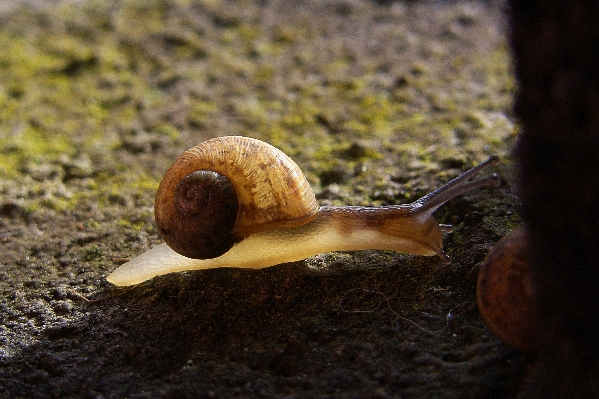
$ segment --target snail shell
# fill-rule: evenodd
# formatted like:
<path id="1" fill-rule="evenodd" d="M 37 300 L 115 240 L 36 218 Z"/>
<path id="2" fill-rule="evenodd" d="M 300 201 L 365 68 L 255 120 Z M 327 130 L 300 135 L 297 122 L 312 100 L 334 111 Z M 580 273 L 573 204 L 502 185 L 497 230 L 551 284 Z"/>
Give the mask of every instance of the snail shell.
<path id="1" fill-rule="evenodd" d="M 477 297 L 479 310 L 484 321 L 491 331 L 501 340 L 513 348 L 526 352 L 534 351 L 536 340 L 536 335 L 533 330 L 532 313 L 531 305 L 534 292 L 530 274 L 530 257 L 528 249 L 528 231 L 526 227 L 522 227 L 513 231 L 499 241 L 487 256 L 480 270 L 477 285 Z"/>
<path id="2" fill-rule="evenodd" d="M 167 244 L 176 252 L 189 258 L 200 259 L 214 258 L 225 253 L 236 243 L 252 234 L 279 227 L 293 227 L 306 223 L 315 217 L 319 208 L 311 188 L 297 164 L 284 153 L 271 145 L 256 139 L 238 136 L 227 136 L 208 140 L 184 152 L 172 165 L 165 175 L 157 191 L 155 205 L 155 219 L 160 233 Z"/>

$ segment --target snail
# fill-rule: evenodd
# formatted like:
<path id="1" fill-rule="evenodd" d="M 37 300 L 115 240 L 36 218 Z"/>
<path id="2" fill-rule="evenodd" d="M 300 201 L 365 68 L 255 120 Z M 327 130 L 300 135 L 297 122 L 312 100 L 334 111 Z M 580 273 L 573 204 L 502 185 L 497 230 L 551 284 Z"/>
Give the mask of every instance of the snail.
<path id="1" fill-rule="evenodd" d="M 523 226 L 511 232 L 500 240 L 487 255 L 479 272 L 477 287 L 477 300 L 480 313 L 485 323 L 494 334 L 502 341 L 513 348 L 530 353 L 535 352 L 536 336 L 533 326 L 532 315 L 532 304 L 534 293 L 530 270 L 531 260 L 529 250 L 529 232 L 527 227 Z"/>
<path id="2" fill-rule="evenodd" d="M 478 187 L 498 185 L 499 179 L 495 174 L 476 180 L 470 180 L 483 169 L 498 162 L 497 156 L 493 156 L 434 191 L 411 204 L 377 207 L 341 206 L 319 206 L 309 184 L 294 161 L 281 151 L 271 145 L 256 139 L 238 136 L 227 136 L 208 140 L 184 152 L 167 171 L 157 191 L 155 205 L 155 221 L 164 242 L 124 264 L 107 277 L 108 282 L 121 286 L 137 284 L 156 276 L 173 272 L 222 267 L 263 268 L 277 264 L 301 260 L 323 252 L 374 249 L 389 250 L 427 256 L 436 255 L 449 261 L 442 248 L 442 232 L 450 230 L 451 226 L 438 224 L 432 216 L 433 212 L 448 200 Z"/>

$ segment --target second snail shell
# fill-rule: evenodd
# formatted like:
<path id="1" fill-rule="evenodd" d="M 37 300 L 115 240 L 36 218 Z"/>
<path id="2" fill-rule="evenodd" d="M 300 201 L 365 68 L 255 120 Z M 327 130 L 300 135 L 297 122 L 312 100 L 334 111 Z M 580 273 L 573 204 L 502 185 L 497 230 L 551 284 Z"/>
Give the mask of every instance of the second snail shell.
<path id="1" fill-rule="evenodd" d="M 537 333 L 534 329 L 532 303 L 534 295 L 534 289 L 531 276 L 531 267 L 532 261 L 529 249 L 529 229 L 521 226 L 501 239 L 488 254 L 479 272 L 477 287 L 477 299 L 480 313 L 485 323 L 494 334 L 511 347 L 526 352 L 534 352 L 537 339 Z"/>
<path id="2" fill-rule="evenodd" d="M 177 158 L 165 175 L 157 191 L 155 203 L 155 218 L 158 229 L 166 243 L 178 253 L 190 258 L 201 259 L 212 258 L 222 255 L 236 243 L 248 236 L 272 228 L 298 226 L 314 218 L 319 208 L 311 188 L 297 164 L 288 156 L 273 146 L 259 140 L 240 136 L 225 136 L 208 140 L 186 151 Z M 185 203 L 191 204 L 188 208 Z"/>

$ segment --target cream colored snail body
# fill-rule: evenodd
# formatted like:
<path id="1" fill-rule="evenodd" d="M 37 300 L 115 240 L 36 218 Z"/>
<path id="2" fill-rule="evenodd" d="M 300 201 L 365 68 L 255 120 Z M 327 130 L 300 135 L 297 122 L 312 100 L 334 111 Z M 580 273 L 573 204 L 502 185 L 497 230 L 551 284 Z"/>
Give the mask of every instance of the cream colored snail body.
<path id="1" fill-rule="evenodd" d="M 447 259 L 442 247 L 442 232 L 451 226 L 440 226 L 432 216 L 433 212 L 448 200 L 478 187 L 495 185 L 499 182 L 496 175 L 470 181 L 482 169 L 497 162 L 497 157 L 493 156 L 433 192 L 410 204 L 384 207 L 330 206 L 319 207 L 312 191 L 298 166 L 286 155 L 276 148 L 259 140 L 236 136 L 229 136 L 208 140 L 183 153 L 165 174 L 156 194 L 155 211 L 156 224 L 165 242 L 124 264 L 108 276 L 107 280 L 116 285 L 133 285 L 159 275 L 180 271 L 224 267 L 260 268 L 304 259 L 323 252 L 346 250 L 382 249 L 427 256 L 434 255 Z"/>

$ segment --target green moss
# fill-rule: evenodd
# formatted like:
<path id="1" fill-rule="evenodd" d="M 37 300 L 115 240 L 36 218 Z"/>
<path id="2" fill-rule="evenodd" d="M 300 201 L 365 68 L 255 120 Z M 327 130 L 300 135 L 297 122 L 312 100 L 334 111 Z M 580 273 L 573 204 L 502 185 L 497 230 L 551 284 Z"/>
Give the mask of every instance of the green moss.
<path id="1" fill-rule="evenodd" d="M 100 246 L 99 246 L 95 244 L 90 244 L 85 247 L 84 252 L 84 260 L 88 261 L 101 260 L 103 257 L 103 251 Z"/>
<path id="2" fill-rule="evenodd" d="M 196 11 L 186 2 L 128 1 L 111 8 L 101 2 L 88 2 L 83 8 L 66 5 L 46 11 L 46 26 L 30 22 L 45 20 L 26 13 L 15 15 L 0 31 L 0 170 L 4 179 L 15 180 L 23 177 L 23 159 L 32 159 L 65 168 L 60 158 L 88 154 L 93 161 L 84 197 L 32 196 L 24 206 L 66 210 L 77 207 L 80 201 L 94 200 L 103 206 L 119 203 L 128 206 L 139 198 L 150 203 L 162 172 L 185 146 L 216 134 L 241 134 L 260 138 L 276 145 L 302 165 L 312 182 L 318 182 L 323 171 L 344 170 L 353 181 L 346 191 L 366 193 L 366 187 L 376 187 L 382 176 L 396 174 L 399 164 L 421 165 L 423 170 L 437 170 L 439 159 L 469 159 L 488 149 L 494 152 L 503 147 L 506 137 L 513 137 L 514 128 L 500 110 L 508 108 L 513 84 L 510 74 L 507 46 L 447 55 L 439 48 L 434 55 L 447 61 L 435 63 L 413 58 L 400 64 L 360 63 L 360 50 L 331 40 L 318 52 L 311 46 L 318 34 L 310 23 L 300 18 L 266 27 L 252 10 L 239 16 L 230 14 L 223 2 L 203 2 L 212 17 L 202 22 L 192 17 Z M 356 156 L 348 152 L 358 139 L 377 143 Z M 473 75 L 492 90 L 470 95 Z"/>

